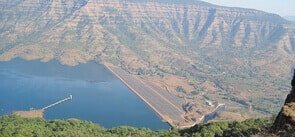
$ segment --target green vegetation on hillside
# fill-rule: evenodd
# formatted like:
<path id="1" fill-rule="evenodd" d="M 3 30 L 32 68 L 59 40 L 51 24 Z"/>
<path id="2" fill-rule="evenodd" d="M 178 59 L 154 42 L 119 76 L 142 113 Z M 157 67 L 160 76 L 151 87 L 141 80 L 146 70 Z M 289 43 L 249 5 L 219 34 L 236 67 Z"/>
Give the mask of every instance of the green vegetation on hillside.
<path id="1" fill-rule="evenodd" d="M 289 77 L 289 70 L 295 59 L 294 41 L 295 27 L 294 23 L 289 22 L 278 15 L 255 10 L 229 7 L 224 7 L 193 0 L 114 0 L 106 3 L 102 1 L 93 2 L 86 0 L 38 1 L 34 0 L 1 1 L 0 8 L 0 61 L 6 61 L 18 57 L 28 60 L 38 60 L 47 61 L 55 59 L 63 64 L 72 66 L 94 60 L 103 63 L 110 63 L 127 71 L 132 74 L 144 75 L 144 77 L 160 80 L 174 92 L 176 86 L 182 86 L 186 93 L 179 87 L 180 94 L 185 97 L 186 101 L 193 103 L 193 99 L 202 100 L 204 95 L 217 102 L 226 102 L 229 109 L 233 113 L 239 113 L 246 117 L 272 115 L 279 111 L 289 87 L 286 81 Z M 176 79 L 182 79 L 181 84 L 167 83 Z M 205 108 L 206 104 L 198 102 L 196 109 Z M 247 110 L 251 105 L 252 111 Z M 278 89 L 284 92 L 277 92 Z M 265 96 L 266 93 L 272 96 Z M 240 107 L 236 107 L 238 102 Z"/>
<path id="2" fill-rule="evenodd" d="M 259 133 L 264 130 L 268 129 L 271 125 L 272 124 L 271 120 L 261 119 L 251 119 L 241 122 L 236 122 L 238 121 L 232 122 L 217 122 L 211 123 L 204 125 L 196 126 L 190 129 L 185 130 L 181 131 L 180 132 L 185 135 L 197 137 L 245 137 L 253 135 Z"/>
<path id="3" fill-rule="evenodd" d="M 124 126 L 108 129 L 102 127 L 96 124 L 87 121 L 83 121 L 76 119 L 46 121 L 42 119 L 35 118 L 35 119 L 22 118 L 18 116 L 13 115 L 11 116 L 2 116 L 0 119 L 0 136 L 3 137 L 16 136 L 20 137 L 41 136 L 56 136 L 60 137 L 64 136 L 83 137 L 93 136 L 100 137 L 126 137 L 130 136 L 135 137 L 174 137 L 183 136 L 185 137 L 190 136 L 203 137 L 236 136 L 250 136 L 251 134 L 255 134 L 270 126 L 272 121 L 268 120 L 259 119 L 253 120 L 247 120 L 243 122 L 219 122 L 202 125 L 193 127 L 193 128 L 182 130 L 173 129 L 169 131 L 152 131 L 148 129 L 144 128 L 136 128 Z"/>

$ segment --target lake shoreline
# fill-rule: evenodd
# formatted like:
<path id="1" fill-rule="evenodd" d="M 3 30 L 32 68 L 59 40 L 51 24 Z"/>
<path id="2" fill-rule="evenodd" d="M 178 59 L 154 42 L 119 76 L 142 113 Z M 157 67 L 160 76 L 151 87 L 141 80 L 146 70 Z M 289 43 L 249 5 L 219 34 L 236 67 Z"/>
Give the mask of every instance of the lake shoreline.
<path id="1" fill-rule="evenodd" d="M 42 117 L 47 120 L 76 118 L 91 121 L 95 123 L 100 123 L 104 127 L 109 128 L 121 126 L 131 126 L 141 128 L 148 128 L 154 130 L 167 129 L 171 128 L 168 124 L 164 122 L 140 99 L 131 92 L 126 85 L 121 82 L 121 81 L 102 65 L 94 61 L 89 62 L 75 66 L 68 66 L 60 64 L 57 60 L 52 60 L 46 63 L 35 60 L 30 61 L 19 58 L 17 58 L 10 61 L 0 62 L 1 77 L 0 82 L 0 98 L 1 102 L 0 107 L 0 115 L 9 115 L 15 112 L 27 112 L 31 110 L 37 110 L 70 95 L 74 96 L 73 101 L 66 102 L 62 104 L 47 110 Z M 35 113 L 29 113 L 30 115 Z"/>

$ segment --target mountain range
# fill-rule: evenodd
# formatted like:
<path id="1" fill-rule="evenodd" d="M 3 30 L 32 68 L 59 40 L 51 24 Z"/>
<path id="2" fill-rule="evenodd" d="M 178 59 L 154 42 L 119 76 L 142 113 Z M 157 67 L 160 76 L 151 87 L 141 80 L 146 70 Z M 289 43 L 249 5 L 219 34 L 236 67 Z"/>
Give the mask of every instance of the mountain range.
<path id="1" fill-rule="evenodd" d="M 260 117 L 277 113 L 289 91 L 290 68 L 295 62 L 295 24 L 277 15 L 251 9 L 225 7 L 195 0 L 152 0 L 55 0 L 0 0 L 0 60 L 6 61 L 19 57 L 29 60 L 38 59 L 44 62 L 55 59 L 66 65 L 74 66 L 92 60 L 102 63 L 110 63 L 123 69 L 130 74 L 139 75 L 148 80 L 169 88 L 172 94 L 186 98 L 192 102 L 201 100 L 205 104 L 207 100 L 227 104 L 227 111 L 220 115 L 220 119 L 244 119 L 248 117 Z"/>

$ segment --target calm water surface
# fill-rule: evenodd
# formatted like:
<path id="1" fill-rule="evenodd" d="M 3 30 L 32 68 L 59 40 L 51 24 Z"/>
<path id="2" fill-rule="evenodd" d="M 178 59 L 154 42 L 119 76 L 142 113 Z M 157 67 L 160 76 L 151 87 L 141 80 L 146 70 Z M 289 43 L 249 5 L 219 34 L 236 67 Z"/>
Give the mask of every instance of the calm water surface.
<path id="1" fill-rule="evenodd" d="M 108 128 L 111 127 L 127 125 L 130 126 L 150 128 L 154 130 L 161 129 L 167 129 L 170 127 L 158 118 L 154 112 L 153 112 L 119 80 L 115 77 L 102 65 L 92 62 L 73 67 L 61 65 L 56 61 L 51 61 L 47 63 L 43 63 L 39 61 L 27 61 L 20 59 L 15 59 L 8 62 L 0 62 L 0 115 L 9 114 L 17 110 L 28 110 L 34 108 L 41 108 L 73 94 L 73 100 L 67 101 L 45 111 L 45 119 L 58 119 L 77 118 L 94 122 Z"/>

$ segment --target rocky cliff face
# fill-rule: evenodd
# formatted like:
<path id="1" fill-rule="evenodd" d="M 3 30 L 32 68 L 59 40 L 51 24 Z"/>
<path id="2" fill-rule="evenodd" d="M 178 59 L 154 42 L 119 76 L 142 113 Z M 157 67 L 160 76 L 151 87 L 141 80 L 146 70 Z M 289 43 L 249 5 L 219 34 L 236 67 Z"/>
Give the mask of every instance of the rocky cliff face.
<path id="1" fill-rule="evenodd" d="M 289 74 L 290 64 L 294 64 L 295 44 L 295 26 L 277 15 L 249 9 L 222 7 L 199 1 L 163 0 L 150 1 L 146 0 L 43 0 L 36 1 L 32 0 L 0 0 L 0 60 L 9 60 L 16 57 L 21 57 L 27 59 L 38 59 L 45 61 L 52 59 L 58 59 L 62 64 L 75 65 L 91 60 L 111 63 L 120 67 L 133 74 L 138 74 L 147 76 L 153 80 L 161 81 L 174 91 L 175 87 L 184 87 L 184 93 L 175 93 L 190 98 L 199 98 L 204 102 L 204 97 L 213 101 L 226 103 L 233 112 L 241 112 L 245 114 L 261 115 L 276 113 L 287 93 L 281 93 L 276 91 L 287 91 L 288 87 L 286 80 Z"/>
<path id="2" fill-rule="evenodd" d="M 287 97 L 285 101 L 284 105 L 278 115 L 276 119 L 273 127 L 278 131 L 289 132 L 295 133 L 295 72 L 293 78 L 291 85 L 292 85 L 292 89 L 290 93 Z"/>

